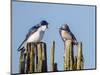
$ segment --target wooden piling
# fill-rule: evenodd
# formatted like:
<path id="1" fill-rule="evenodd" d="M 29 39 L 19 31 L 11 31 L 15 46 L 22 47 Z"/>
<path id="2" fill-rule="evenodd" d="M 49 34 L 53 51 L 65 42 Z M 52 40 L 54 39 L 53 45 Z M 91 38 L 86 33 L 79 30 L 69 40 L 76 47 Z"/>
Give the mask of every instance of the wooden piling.
<path id="1" fill-rule="evenodd" d="M 41 72 L 45 72 L 49 71 L 47 69 L 47 55 L 46 48 L 47 50 L 46 45 L 46 43 L 42 42 L 38 42 L 40 43 L 28 43 L 26 49 L 27 50 L 23 50 L 20 52 L 19 67 L 19 73 L 26 73 L 24 74 L 30 73 Z M 66 40 L 64 43 L 64 71 L 69 70 L 79 70 L 83 69 L 84 65 L 83 59 L 82 48 L 82 42 L 78 42 L 78 45 L 74 45 L 77 46 L 77 54 L 74 59 L 73 46 L 73 44 L 71 40 Z M 50 67 L 52 72 L 58 71 L 57 68 L 57 63 L 54 63 L 55 46 L 55 41 L 53 41 L 50 51 L 50 62 L 51 66 Z"/>
<path id="2" fill-rule="evenodd" d="M 25 50 L 26 52 L 25 51 L 26 54 L 24 62 L 25 60 L 25 66 L 24 73 L 28 73 L 27 66 L 28 68 L 28 58 L 29 54 L 28 50 L 28 46 L 27 44 L 27 49 Z"/>
<path id="3" fill-rule="evenodd" d="M 64 70 L 72 70 L 73 68 L 73 60 L 72 57 L 73 59 L 72 53 L 73 55 L 72 51 L 73 53 L 72 48 L 72 41 L 70 40 L 66 40 L 64 43 Z"/>
<path id="4" fill-rule="evenodd" d="M 38 51 L 37 49 L 38 53 L 38 72 L 42 72 L 42 45 L 41 44 L 37 44 L 37 47 Z"/>
<path id="5" fill-rule="evenodd" d="M 55 41 L 53 41 L 52 46 L 50 51 L 50 55 L 51 67 L 51 71 L 54 71 L 54 58 L 55 46 Z"/>
<path id="6" fill-rule="evenodd" d="M 24 58 L 24 51 L 21 51 L 20 55 L 19 66 L 19 73 L 24 73 L 24 63 L 25 65 Z"/>
<path id="7" fill-rule="evenodd" d="M 47 56 L 46 47 L 46 43 L 42 43 L 41 46 L 42 44 L 42 72 L 47 72 Z"/>
<path id="8" fill-rule="evenodd" d="M 34 55 L 33 53 L 34 59 L 34 72 L 37 72 L 37 68 L 38 62 L 37 58 L 38 60 L 37 51 L 37 46 L 34 42 L 33 44 L 34 44 L 33 50 L 34 48 Z"/>
<path id="9" fill-rule="evenodd" d="M 30 73 L 33 73 L 34 71 L 34 54 L 33 56 L 34 52 L 33 47 L 34 49 L 32 42 L 30 45 Z"/>
<path id="10" fill-rule="evenodd" d="M 46 44 L 42 42 L 43 43 L 37 43 L 39 44 L 35 43 L 28 43 L 25 51 L 21 51 L 20 54 L 20 58 L 19 62 L 20 60 L 19 65 L 19 73 L 26 73 L 27 75 L 27 73 L 42 72 L 42 71 L 46 72 L 47 70 L 47 63 L 46 48 Z M 42 63 L 43 61 L 43 65 Z"/>
<path id="11" fill-rule="evenodd" d="M 77 70 L 77 57 L 75 55 L 73 66 L 73 70 Z"/>
<path id="12" fill-rule="evenodd" d="M 82 62 L 83 58 L 82 49 L 82 42 L 78 42 L 77 49 L 78 47 L 77 52 L 77 70 L 83 69 L 82 68 L 83 60 Z"/>

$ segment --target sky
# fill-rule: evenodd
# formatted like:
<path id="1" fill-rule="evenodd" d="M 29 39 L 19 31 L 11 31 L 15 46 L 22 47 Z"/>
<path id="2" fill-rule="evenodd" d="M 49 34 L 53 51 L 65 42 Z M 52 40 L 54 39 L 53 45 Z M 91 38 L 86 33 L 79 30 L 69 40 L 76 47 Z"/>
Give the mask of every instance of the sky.
<path id="1" fill-rule="evenodd" d="M 68 24 L 70 29 L 77 39 L 79 43 L 81 41 L 83 45 L 83 49 L 84 63 L 84 68 L 86 69 L 90 69 L 95 68 L 95 49 L 96 51 L 95 44 L 95 6 L 81 6 L 77 5 L 61 4 L 53 4 L 39 3 L 23 2 L 19 2 L 13 1 L 12 4 L 12 73 L 18 73 L 18 68 L 19 58 L 20 52 L 17 51 L 17 49 L 23 40 L 24 40 L 27 33 L 29 29 L 33 26 L 37 24 L 42 20 L 45 20 L 49 22 L 49 26 L 48 30 L 46 30 L 42 41 L 46 42 L 47 44 L 47 59 L 48 69 L 50 72 L 50 48 L 52 44 L 52 41 L 55 41 L 56 45 L 55 46 L 55 61 L 57 64 L 58 70 L 63 70 L 63 53 L 64 55 L 63 46 L 63 42 L 60 36 L 59 31 L 59 27 L 64 24 Z"/>

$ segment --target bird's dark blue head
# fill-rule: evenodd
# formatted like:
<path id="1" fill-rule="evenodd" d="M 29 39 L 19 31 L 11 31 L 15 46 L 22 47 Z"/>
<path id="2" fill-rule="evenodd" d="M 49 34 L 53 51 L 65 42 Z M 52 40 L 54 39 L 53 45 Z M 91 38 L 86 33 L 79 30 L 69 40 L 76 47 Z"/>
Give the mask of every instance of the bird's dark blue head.
<path id="1" fill-rule="evenodd" d="M 41 25 L 48 25 L 48 22 L 44 20 L 42 20 L 41 23 Z"/>
<path id="2" fill-rule="evenodd" d="M 69 32 L 70 30 L 68 25 L 67 24 L 63 24 L 60 28 L 61 30 L 65 30 Z"/>
<path id="3" fill-rule="evenodd" d="M 46 20 L 42 20 L 40 23 L 41 26 L 47 25 L 46 26 L 48 29 L 48 22 Z"/>
<path id="4" fill-rule="evenodd" d="M 47 29 L 48 27 L 48 22 L 44 20 L 43 19 L 40 23 L 34 26 L 29 29 L 29 32 L 35 31 L 36 30 L 42 26 L 45 26 L 45 24 Z"/>

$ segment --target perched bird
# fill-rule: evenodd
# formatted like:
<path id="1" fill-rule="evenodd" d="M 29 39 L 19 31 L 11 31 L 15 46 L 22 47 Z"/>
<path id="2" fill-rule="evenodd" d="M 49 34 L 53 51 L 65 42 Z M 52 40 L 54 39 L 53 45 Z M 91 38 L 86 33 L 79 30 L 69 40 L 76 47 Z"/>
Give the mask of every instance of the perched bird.
<path id="1" fill-rule="evenodd" d="M 77 44 L 77 40 L 73 34 L 70 30 L 68 25 L 66 24 L 62 25 L 59 29 L 59 32 L 61 37 L 64 42 L 67 40 L 72 40 L 73 44 Z"/>
<path id="2" fill-rule="evenodd" d="M 43 20 L 38 24 L 29 29 L 28 33 L 27 33 L 26 37 L 19 47 L 18 50 L 19 51 L 25 49 L 26 49 L 26 44 L 30 42 L 35 42 L 33 43 L 40 42 L 42 39 L 45 31 L 48 27 L 48 22 L 44 20 Z"/>

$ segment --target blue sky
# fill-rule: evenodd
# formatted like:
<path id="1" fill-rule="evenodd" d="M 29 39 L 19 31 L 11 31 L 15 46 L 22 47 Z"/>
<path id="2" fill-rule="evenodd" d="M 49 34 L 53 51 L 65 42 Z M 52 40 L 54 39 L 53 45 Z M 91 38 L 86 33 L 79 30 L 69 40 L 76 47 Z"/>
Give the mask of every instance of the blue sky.
<path id="1" fill-rule="evenodd" d="M 43 41 L 47 43 L 47 59 L 48 69 L 50 72 L 50 49 L 53 39 L 56 43 L 55 54 L 55 62 L 57 62 L 58 66 L 58 70 L 63 70 L 63 43 L 61 37 L 60 38 L 58 27 L 59 27 L 63 24 L 68 24 L 71 30 L 76 37 L 78 41 L 82 41 L 83 45 L 83 54 L 85 62 L 84 63 L 84 68 L 87 69 L 95 68 L 95 33 L 95 6 L 83 6 L 69 5 L 53 4 L 37 3 L 19 2 L 13 1 L 12 6 L 12 72 L 14 73 L 18 73 L 19 53 L 20 54 L 17 50 L 18 47 L 24 39 L 26 35 L 26 34 L 30 28 L 38 23 L 42 20 L 47 20 L 50 24 L 49 23 L 49 28 L 45 33 L 43 40 Z"/>

